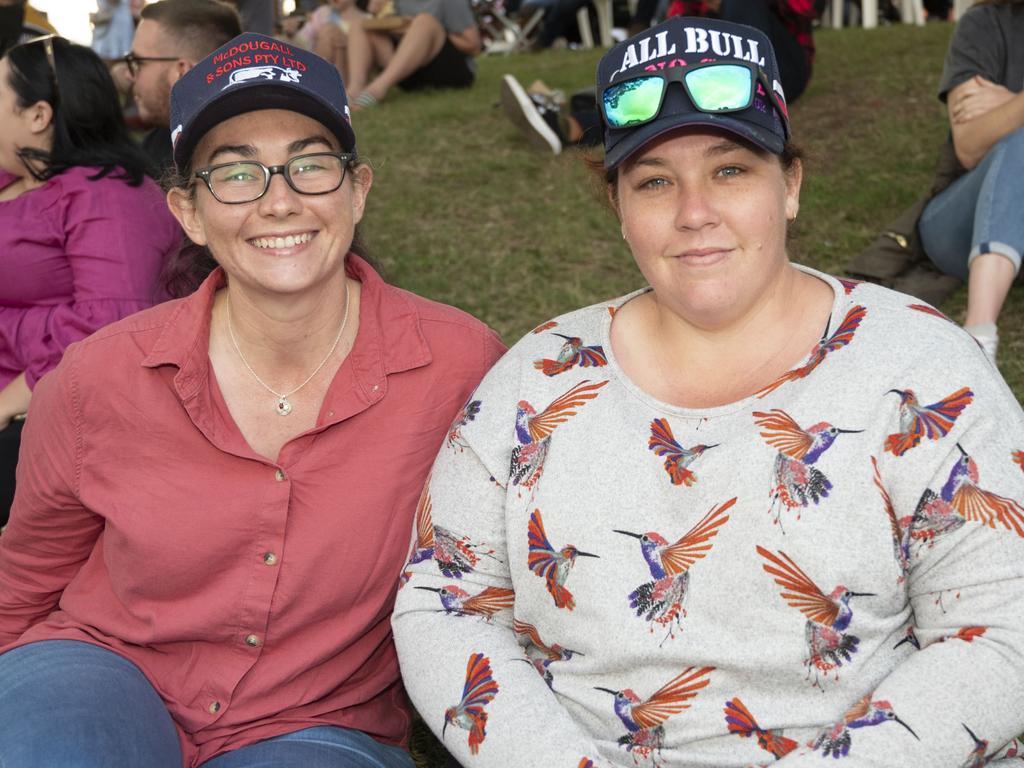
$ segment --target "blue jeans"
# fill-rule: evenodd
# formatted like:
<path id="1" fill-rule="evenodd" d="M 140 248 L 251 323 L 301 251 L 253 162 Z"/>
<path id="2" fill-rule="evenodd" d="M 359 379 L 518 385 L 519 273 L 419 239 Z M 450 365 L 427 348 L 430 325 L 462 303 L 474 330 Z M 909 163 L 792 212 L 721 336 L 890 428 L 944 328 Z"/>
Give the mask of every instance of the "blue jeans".
<path id="1" fill-rule="evenodd" d="M 7 768 L 106 768 L 110 766 L 144 766 L 148 768 L 182 768 L 182 758 L 177 731 L 161 698 L 137 667 L 117 654 L 94 645 L 75 641 L 49 640 L 22 646 L 0 655 L 0 766 Z M 412 768 L 413 762 L 403 749 L 380 744 L 362 732 L 327 725 L 300 730 L 219 755 L 204 764 L 204 768 Z"/>
<path id="2" fill-rule="evenodd" d="M 1019 273 L 1024 245 L 1024 217 L 1021 213 L 1021 201 L 1024 196 L 1024 128 L 1019 128 L 995 144 L 976 167 L 958 179 L 928 203 L 919 221 L 919 230 L 925 251 L 934 264 L 943 272 L 966 279 L 971 261 L 981 253 L 998 253 L 1011 261 Z"/>

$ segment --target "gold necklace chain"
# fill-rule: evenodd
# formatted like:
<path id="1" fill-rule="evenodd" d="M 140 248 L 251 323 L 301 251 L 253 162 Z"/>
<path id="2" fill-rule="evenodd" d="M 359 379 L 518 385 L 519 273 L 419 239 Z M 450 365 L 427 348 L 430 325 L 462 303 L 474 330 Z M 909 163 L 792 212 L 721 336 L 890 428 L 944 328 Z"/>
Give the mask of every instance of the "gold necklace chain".
<path id="1" fill-rule="evenodd" d="M 231 342 L 242 363 L 255 380 L 265 389 L 278 398 L 274 411 L 283 417 L 291 413 L 293 407 L 288 398 L 300 390 L 314 378 L 326 364 L 333 354 L 341 338 L 347 323 L 349 312 L 349 285 L 346 280 L 345 291 L 345 308 L 342 322 L 336 337 L 328 353 L 312 373 L 299 385 L 287 393 L 278 392 L 265 383 L 252 368 L 242 353 L 235 337 L 231 323 L 230 300 L 230 293 L 226 295 L 227 326 Z"/>

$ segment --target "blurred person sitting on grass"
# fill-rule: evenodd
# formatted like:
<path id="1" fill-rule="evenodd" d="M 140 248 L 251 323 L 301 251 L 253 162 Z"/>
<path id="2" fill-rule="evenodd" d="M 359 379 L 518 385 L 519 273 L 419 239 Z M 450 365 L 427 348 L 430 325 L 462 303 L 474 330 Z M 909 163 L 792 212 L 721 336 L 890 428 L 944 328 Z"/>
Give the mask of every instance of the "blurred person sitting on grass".
<path id="1" fill-rule="evenodd" d="M 1015 276 L 1019 274 L 1024 243 L 1024 219 L 1021 202 L 1024 173 L 1024 0 L 980 0 L 958 21 L 946 58 L 939 87 L 939 98 L 946 103 L 951 131 L 942 152 L 956 156 L 953 176 L 940 179 L 917 225 L 927 257 L 942 271 L 968 281 L 965 326 L 994 361 L 998 350 L 997 321 Z"/>
<path id="2" fill-rule="evenodd" d="M 463 88 L 471 86 L 475 79 L 476 65 L 474 58 L 482 49 L 481 36 L 468 0 L 393 0 L 370 0 L 368 11 L 377 17 L 352 26 L 349 32 L 348 54 L 350 79 L 349 84 L 354 109 L 372 107 L 385 98 L 390 89 L 396 85 L 405 90 L 418 90 L 426 88 Z M 375 68 L 380 70 L 376 77 L 369 78 Z"/>
<path id="3" fill-rule="evenodd" d="M 152 305 L 158 296 L 158 278 L 168 255 L 180 245 L 181 231 L 162 203 L 162 193 L 153 180 L 145 176 L 146 159 L 127 134 L 114 85 L 103 62 L 90 49 L 50 36 L 15 46 L 0 59 L 0 245 L 4 277 L 0 284 L 0 526 L 5 522 L 12 500 L 23 413 L 28 412 L 38 380 L 59 363 L 66 347 L 114 321 Z"/>
<path id="4" fill-rule="evenodd" d="M 171 135 L 169 127 L 170 95 L 172 86 L 201 59 L 226 42 L 241 33 L 241 22 L 236 8 L 218 0 L 161 0 L 143 7 L 130 52 L 125 57 L 140 120 L 152 128 L 142 139 L 142 146 L 150 160 L 154 173 L 160 175 L 173 168 Z"/>
<path id="5" fill-rule="evenodd" d="M 389 622 L 417 500 L 431 463 L 471 390 L 505 349 L 493 331 L 467 314 L 388 285 L 368 262 L 357 232 L 373 182 L 372 169 L 358 155 L 342 82 L 333 65 L 300 48 L 286 55 L 279 40 L 247 33 L 213 52 L 183 76 L 171 90 L 176 172 L 166 201 L 191 240 L 168 274 L 181 297 L 126 319 L 75 345 L 40 385 L 26 424 L 18 493 L 0 548 L 0 760 L 4 766 L 71 766 L 250 768 L 413 768 L 404 747 L 411 716 L 400 678 Z"/>
<path id="6" fill-rule="evenodd" d="M 606 149 L 600 176 L 626 246 L 649 287 L 544 321 L 515 345 L 487 375 L 435 461 L 417 518 L 406 583 L 399 592 L 393 624 L 405 685 L 420 714 L 464 766 L 740 768 L 747 766 L 1006 766 L 1003 746 L 1024 729 L 1024 416 L 1004 382 L 968 334 L 913 298 L 872 284 L 850 282 L 789 262 L 786 232 L 799 213 L 804 167 L 790 137 L 788 114 L 771 45 L 758 30 L 713 19 L 676 17 L 610 49 L 596 67 Z M 702 38 L 716 39 L 720 54 L 710 62 L 697 51 Z"/>
<path id="7" fill-rule="evenodd" d="M 368 15 L 359 9 L 354 0 L 326 0 L 328 1 L 309 14 L 304 24 L 298 29 L 293 37 L 294 41 L 335 65 L 338 69 L 344 82 L 349 82 L 348 65 L 348 36 L 353 25 L 357 25 Z"/>
<path id="8" fill-rule="evenodd" d="M 49 22 L 45 14 L 41 13 L 24 0 L 0 0 L 0 56 L 13 45 L 47 34 L 54 34 L 57 32 Z"/>

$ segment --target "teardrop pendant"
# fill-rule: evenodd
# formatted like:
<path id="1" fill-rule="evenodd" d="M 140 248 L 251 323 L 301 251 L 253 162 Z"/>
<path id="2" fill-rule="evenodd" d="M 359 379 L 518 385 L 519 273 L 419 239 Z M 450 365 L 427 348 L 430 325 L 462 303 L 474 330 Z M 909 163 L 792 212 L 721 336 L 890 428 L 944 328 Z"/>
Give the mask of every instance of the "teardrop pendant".
<path id="1" fill-rule="evenodd" d="M 292 410 L 292 406 L 285 396 L 281 396 L 277 402 L 275 408 L 276 412 L 282 416 L 288 416 Z"/>

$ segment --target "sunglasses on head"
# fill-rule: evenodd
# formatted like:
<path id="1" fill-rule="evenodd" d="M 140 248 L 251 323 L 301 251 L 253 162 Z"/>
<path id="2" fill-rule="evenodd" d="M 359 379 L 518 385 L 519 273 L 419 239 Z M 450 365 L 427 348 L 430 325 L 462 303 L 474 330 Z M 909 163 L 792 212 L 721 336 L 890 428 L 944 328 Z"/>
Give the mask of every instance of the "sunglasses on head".
<path id="1" fill-rule="evenodd" d="M 53 81 L 54 91 L 54 96 L 59 100 L 59 83 L 56 60 L 54 52 L 54 41 L 60 35 L 52 34 L 48 34 L 26 41 L 25 45 L 38 43 L 42 44 Z"/>
<path id="2" fill-rule="evenodd" d="M 764 71 L 753 62 L 731 61 L 706 62 L 654 71 L 608 86 L 602 93 L 601 108 L 607 124 L 612 128 L 634 127 L 654 120 L 660 114 L 669 83 L 679 82 L 695 108 L 702 112 L 711 114 L 740 112 L 752 107 L 760 83 L 769 101 L 777 110 L 788 132 L 788 113 L 785 104 L 773 89 Z"/>

